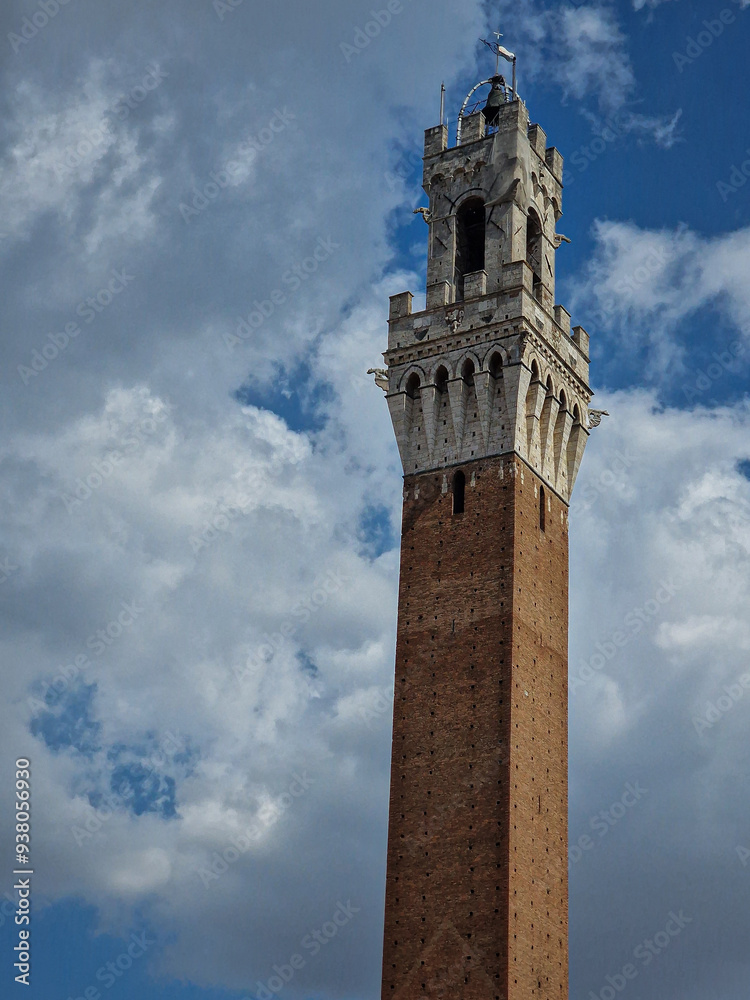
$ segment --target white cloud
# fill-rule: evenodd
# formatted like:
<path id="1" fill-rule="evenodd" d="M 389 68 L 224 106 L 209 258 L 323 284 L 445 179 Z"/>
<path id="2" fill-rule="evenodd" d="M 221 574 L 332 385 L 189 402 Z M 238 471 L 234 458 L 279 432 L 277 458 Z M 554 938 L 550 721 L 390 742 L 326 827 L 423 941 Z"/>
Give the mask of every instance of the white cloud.
<path id="1" fill-rule="evenodd" d="M 583 278 L 573 289 L 573 301 L 578 314 L 588 316 L 592 330 L 627 330 L 627 336 L 618 340 L 617 348 L 625 353 L 639 351 L 646 343 L 652 352 L 652 365 L 646 370 L 650 377 L 660 379 L 670 370 L 679 374 L 684 371 L 686 347 L 681 338 L 681 325 L 707 306 L 718 308 L 737 329 L 740 341 L 750 335 L 750 298 L 746 278 L 750 260 L 750 228 L 706 238 L 681 225 L 675 230 L 647 230 L 629 222 L 598 221 L 593 229 L 597 247 Z"/>
<path id="2" fill-rule="evenodd" d="M 571 679 L 588 666 L 592 678 L 579 685 L 573 680 L 571 698 L 571 775 L 588 775 L 572 783 L 571 836 L 591 831 L 587 818 L 608 807 L 626 781 L 638 780 L 649 793 L 615 833 L 572 869 L 572 951 L 600 937 L 599 885 L 605 877 L 619 905 L 608 931 L 627 943 L 640 932 L 633 929 L 658 925 L 665 904 L 688 906 L 696 921 L 718 920 L 741 870 L 733 865 L 736 830 L 748 828 L 747 799 L 730 794 L 733 776 L 743 773 L 750 695 L 747 691 L 710 727 L 698 733 L 695 723 L 730 688 L 738 697 L 738 678 L 748 672 L 746 596 L 750 587 L 750 482 L 736 467 L 748 454 L 749 406 L 689 412 L 664 409 L 650 392 L 615 392 L 600 401 L 613 416 L 593 433 L 576 488 L 590 505 L 573 516 L 571 527 Z M 741 946 L 728 921 L 721 929 L 728 952 Z M 587 967 L 585 982 L 595 983 L 607 973 L 596 960 Z M 721 976 L 719 957 L 715 966 L 703 956 L 700 977 Z M 655 600 L 664 581 L 676 588 L 670 600 Z M 628 638 L 618 649 L 611 637 L 620 631 Z M 614 462 L 617 454 L 633 457 L 632 465 Z"/>
<path id="3" fill-rule="evenodd" d="M 137 131 L 120 123 L 114 113 L 118 94 L 115 84 L 106 78 L 102 65 L 95 63 L 85 92 L 60 91 L 55 94 L 27 80 L 16 89 L 15 118 L 8 126 L 14 137 L 5 153 L 0 192 L 0 204 L 5 235 L 26 241 L 47 212 L 53 212 L 69 240 L 82 239 L 87 253 L 96 254 L 108 240 L 139 241 L 153 234 L 156 219 L 151 204 L 160 179 L 143 148 Z M 82 215 L 83 197 L 95 190 L 96 208 L 92 219 Z M 170 129 L 166 119 L 160 125 L 165 134 Z"/>

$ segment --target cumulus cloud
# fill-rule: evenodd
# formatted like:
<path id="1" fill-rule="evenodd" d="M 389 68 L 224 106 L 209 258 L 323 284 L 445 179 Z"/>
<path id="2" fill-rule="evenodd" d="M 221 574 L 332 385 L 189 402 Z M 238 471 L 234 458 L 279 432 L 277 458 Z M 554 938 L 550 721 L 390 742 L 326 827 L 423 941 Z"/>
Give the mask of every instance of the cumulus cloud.
<path id="1" fill-rule="evenodd" d="M 598 221 L 594 229 L 596 248 L 583 278 L 574 289 L 575 306 L 588 316 L 593 330 L 623 334 L 610 346 L 619 353 L 632 354 L 647 347 L 650 364 L 644 369 L 648 377 L 661 381 L 667 371 L 684 373 L 688 343 L 683 338 L 686 321 L 710 306 L 724 315 L 740 341 L 745 341 L 750 333 L 750 299 L 745 278 L 750 261 L 750 230 L 744 229 L 706 238 L 682 225 L 674 230 L 647 230 L 628 221 Z"/>
<path id="2" fill-rule="evenodd" d="M 694 922 L 688 949 L 700 948 L 698 927 L 723 921 L 718 909 L 735 896 L 734 883 L 744 875 L 736 850 L 748 822 L 745 798 L 724 794 L 746 765 L 745 733 L 750 711 L 750 693 L 739 680 L 748 674 L 748 632 L 744 607 L 750 581 L 747 575 L 750 513 L 750 484 L 740 465 L 748 451 L 748 405 L 690 412 L 663 409 L 652 392 L 636 391 L 609 394 L 601 402 L 614 416 L 592 435 L 572 516 L 571 715 L 571 844 L 589 834 L 595 846 L 572 854 L 573 974 L 588 989 L 596 991 L 620 959 L 660 928 L 670 909 L 684 909 Z M 705 990 L 726 978 L 720 969 L 740 959 L 743 944 L 728 922 L 710 960 L 702 957 L 694 972 Z M 645 992 L 679 988 L 683 955 L 668 956 Z M 639 782 L 647 792 L 627 816 L 618 810 L 602 828 L 601 813 L 618 801 L 627 783 Z M 598 928 L 614 898 L 616 915 L 604 942 Z M 592 961 L 589 946 L 605 953 Z"/>
<path id="3" fill-rule="evenodd" d="M 5 123 L 7 128 L 0 196 L 7 250 L 13 238 L 27 240 L 46 213 L 52 213 L 68 241 L 80 240 L 86 254 L 100 253 L 108 239 L 138 241 L 153 235 L 156 221 L 152 203 L 160 178 L 147 144 L 133 127 L 130 108 L 100 62 L 92 64 L 85 91 L 62 91 L 51 93 L 30 79 L 17 87 L 13 119 Z M 145 101 L 167 74 L 154 64 L 143 76 L 150 89 L 136 83 L 136 95 Z M 154 121 L 154 134 L 164 136 L 170 132 L 169 116 L 156 117 Z M 94 212 L 86 209 L 86 194 L 95 193 Z"/>

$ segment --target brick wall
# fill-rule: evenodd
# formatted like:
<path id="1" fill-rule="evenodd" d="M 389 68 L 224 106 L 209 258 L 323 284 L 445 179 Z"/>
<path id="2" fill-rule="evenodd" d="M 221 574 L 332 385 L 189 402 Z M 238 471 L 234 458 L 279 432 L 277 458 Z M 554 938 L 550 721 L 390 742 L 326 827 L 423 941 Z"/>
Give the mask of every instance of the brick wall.
<path id="1" fill-rule="evenodd" d="M 515 455 L 464 464 L 466 499 L 464 514 L 453 514 L 451 492 L 443 493 L 443 472 L 406 477 L 400 579 L 382 998 L 420 997 L 515 1000 L 522 997 L 567 998 L 567 521 L 564 504 L 547 489 L 545 531 L 540 530 L 540 480 Z"/>

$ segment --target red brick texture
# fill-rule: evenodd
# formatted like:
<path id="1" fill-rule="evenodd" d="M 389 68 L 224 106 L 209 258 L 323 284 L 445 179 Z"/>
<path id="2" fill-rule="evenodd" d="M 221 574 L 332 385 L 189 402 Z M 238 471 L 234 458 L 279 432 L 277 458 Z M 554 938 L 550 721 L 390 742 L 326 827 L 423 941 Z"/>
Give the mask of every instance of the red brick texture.
<path id="1" fill-rule="evenodd" d="M 568 544 L 566 505 L 546 487 L 544 529 L 540 528 L 540 480 L 516 455 L 476 461 L 460 466 L 466 477 L 465 512 L 453 515 L 451 492 L 443 494 L 443 472 L 405 477 L 397 643 L 382 1000 L 414 1000 L 419 997 L 471 1000 L 567 1000 L 567 680 Z"/>

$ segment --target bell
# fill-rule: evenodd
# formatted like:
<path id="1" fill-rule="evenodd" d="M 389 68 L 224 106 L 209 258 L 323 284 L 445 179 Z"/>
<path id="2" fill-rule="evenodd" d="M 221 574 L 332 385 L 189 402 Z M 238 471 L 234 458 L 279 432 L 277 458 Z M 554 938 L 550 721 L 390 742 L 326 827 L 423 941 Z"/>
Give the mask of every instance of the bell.
<path id="1" fill-rule="evenodd" d="M 498 119 L 501 105 L 506 104 L 506 87 L 504 78 L 501 76 L 497 76 L 492 79 L 492 88 L 485 106 L 484 111 L 485 120 L 487 125 L 495 125 Z"/>

